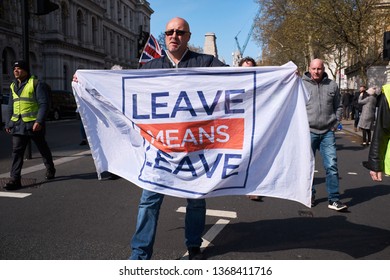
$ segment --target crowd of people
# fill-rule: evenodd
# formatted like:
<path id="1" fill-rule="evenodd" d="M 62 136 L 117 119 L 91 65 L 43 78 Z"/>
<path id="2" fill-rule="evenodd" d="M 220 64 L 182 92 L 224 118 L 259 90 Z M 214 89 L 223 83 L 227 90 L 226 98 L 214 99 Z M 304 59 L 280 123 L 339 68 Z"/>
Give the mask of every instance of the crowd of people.
<path id="1" fill-rule="evenodd" d="M 387 149 L 390 137 L 390 111 L 389 107 L 390 93 L 390 85 L 383 86 L 383 92 L 384 98 L 377 98 L 377 88 L 371 88 L 367 90 L 365 85 L 360 86 L 359 92 L 353 94 L 349 93 L 341 94 L 337 83 L 329 78 L 325 71 L 324 62 L 320 59 L 315 59 L 310 62 L 309 71 L 302 76 L 302 81 L 308 92 L 310 97 L 306 105 L 306 109 L 309 123 L 311 142 L 311 148 L 314 154 L 318 150 L 321 154 L 326 174 L 326 187 L 328 195 L 328 209 L 339 211 L 347 209 L 347 205 L 340 201 L 335 132 L 342 119 L 354 118 L 355 129 L 362 130 L 363 146 L 370 145 L 369 159 L 365 166 L 370 169 L 370 174 L 373 180 L 381 181 L 383 173 L 390 174 L 390 153 Z M 9 107 L 10 111 L 9 119 L 5 127 L 6 132 L 12 134 L 13 149 L 12 154 L 11 180 L 4 186 L 9 189 L 16 189 L 21 187 L 21 172 L 23 161 L 23 154 L 29 139 L 33 140 L 41 153 L 46 169 L 46 179 L 54 179 L 56 171 L 53 162 L 51 152 L 45 140 L 45 117 L 47 113 L 47 91 L 45 85 L 31 75 L 27 63 L 18 60 L 14 65 L 15 81 L 11 84 L 12 94 Z M 142 66 L 143 69 L 175 68 L 228 66 L 212 55 L 202 54 L 189 50 L 188 43 L 191 37 L 190 25 L 184 18 L 175 17 L 167 23 L 165 33 L 166 55 L 150 61 Z M 136 228 L 131 241 L 131 247 L 132 251 L 130 259 L 151 259 L 156 234 L 160 208 L 164 198 L 163 194 L 147 190 L 143 190 L 138 208 Z M 189 259 L 203 259 L 201 250 L 202 236 L 205 226 L 206 203 L 205 199 L 187 199 L 187 204 L 185 222 L 185 243 L 188 250 Z M 249 56 L 240 61 L 239 67 L 256 67 L 256 61 Z M 312 191 L 312 208 L 316 205 L 316 193 L 314 185 Z M 82 130 L 82 145 L 87 145 L 87 138 Z M 249 196 L 250 199 L 260 201 L 261 196 Z M 376 124 L 372 140 L 371 131 L 375 120 Z M 377 104 L 380 105 L 375 119 Z M 77 82 L 77 76 L 73 80 Z"/>
<path id="2" fill-rule="evenodd" d="M 379 104 L 380 93 L 376 87 L 372 87 L 368 89 L 365 85 L 360 85 L 359 90 L 354 93 L 348 91 L 342 94 L 343 118 L 345 120 L 349 120 L 349 119 L 354 121 L 354 128 L 355 132 L 362 131 L 362 141 L 361 145 L 365 147 L 371 145 L 371 132 L 373 128 L 375 121 L 376 113 L 376 109 Z"/>

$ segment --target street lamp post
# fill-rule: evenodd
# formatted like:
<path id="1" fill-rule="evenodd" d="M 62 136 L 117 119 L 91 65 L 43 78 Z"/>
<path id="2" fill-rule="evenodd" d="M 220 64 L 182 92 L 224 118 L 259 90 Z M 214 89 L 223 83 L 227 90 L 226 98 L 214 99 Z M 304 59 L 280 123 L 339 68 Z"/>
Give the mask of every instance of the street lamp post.
<path id="1" fill-rule="evenodd" d="M 28 0 L 23 0 L 22 5 L 23 5 L 22 10 L 22 14 L 23 34 L 23 58 L 26 62 L 28 66 L 29 64 L 29 27 L 28 25 L 29 19 Z"/>
<path id="2" fill-rule="evenodd" d="M 29 49 L 29 17 L 28 0 L 22 0 L 22 21 L 23 29 L 22 34 L 23 54 L 23 58 L 28 66 L 30 68 Z M 59 8 L 58 4 L 53 3 L 48 0 L 36 0 L 36 15 L 45 15 Z M 25 159 L 32 159 L 31 145 L 31 141 L 29 141 L 26 150 L 25 155 Z"/>
<path id="3" fill-rule="evenodd" d="M 22 3 L 23 7 L 22 8 L 22 17 L 23 33 L 22 37 L 23 51 L 23 58 L 30 68 L 29 55 L 29 15 L 28 4 L 28 0 L 23 0 Z M 27 160 L 32 158 L 31 141 L 28 141 L 28 143 L 25 152 L 25 159 Z"/>

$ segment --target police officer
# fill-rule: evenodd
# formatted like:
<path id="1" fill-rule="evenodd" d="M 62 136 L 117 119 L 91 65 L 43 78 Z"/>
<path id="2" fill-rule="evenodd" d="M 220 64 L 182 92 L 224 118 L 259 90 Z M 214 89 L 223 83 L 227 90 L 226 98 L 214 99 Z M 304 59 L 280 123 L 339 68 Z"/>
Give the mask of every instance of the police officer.
<path id="1" fill-rule="evenodd" d="M 5 127 L 6 132 L 12 135 L 12 165 L 10 174 L 11 180 L 5 186 L 6 189 L 17 189 L 21 187 L 21 173 L 25 151 L 30 139 L 33 140 L 42 156 L 46 169 L 46 179 L 54 179 L 56 170 L 53 163 L 52 154 L 45 139 L 45 120 L 49 108 L 48 95 L 48 85 L 38 81 L 38 79 L 31 75 L 27 63 L 22 60 L 14 62 L 13 71 L 15 79 L 10 85 L 11 93 L 8 108 L 8 115 Z"/>

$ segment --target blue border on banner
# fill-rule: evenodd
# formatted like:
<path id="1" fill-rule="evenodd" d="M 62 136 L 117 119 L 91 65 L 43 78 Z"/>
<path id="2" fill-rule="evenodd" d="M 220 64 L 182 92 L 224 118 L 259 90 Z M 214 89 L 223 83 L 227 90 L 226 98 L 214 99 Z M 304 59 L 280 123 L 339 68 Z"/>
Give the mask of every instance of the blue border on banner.
<path id="1" fill-rule="evenodd" d="M 248 178 L 249 174 L 249 168 L 251 163 L 253 150 L 254 132 L 255 127 L 256 123 L 256 112 L 255 108 L 256 102 L 256 90 L 257 80 L 256 71 L 243 71 L 231 73 L 229 72 L 188 72 L 184 73 L 172 72 L 162 74 L 161 72 L 156 75 L 145 75 L 140 71 L 139 75 L 129 76 L 122 78 L 122 113 L 125 114 L 126 112 L 126 96 L 125 85 L 128 80 L 137 79 L 144 79 L 160 77 L 179 76 L 191 76 L 195 75 L 200 76 L 218 75 L 219 76 L 223 75 L 228 76 L 234 76 L 253 75 L 253 105 L 252 128 L 250 144 L 250 151 L 249 158 L 247 166 L 245 173 L 245 177 L 243 185 L 237 186 L 232 186 L 224 187 L 213 190 L 213 192 L 229 189 L 238 189 L 245 188 Z M 143 182 L 156 186 L 177 191 L 178 192 L 188 193 L 200 195 L 206 195 L 209 193 L 204 193 L 180 189 L 170 186 L 168 186 L 151 181 L 143 180 L 145 179 L 140 178 L 146 162 L 146 156 L 145 158 L 144 164 L 142 167 L 138 179 Z M 147 141 L 144 139 L 145 143 Z"/>

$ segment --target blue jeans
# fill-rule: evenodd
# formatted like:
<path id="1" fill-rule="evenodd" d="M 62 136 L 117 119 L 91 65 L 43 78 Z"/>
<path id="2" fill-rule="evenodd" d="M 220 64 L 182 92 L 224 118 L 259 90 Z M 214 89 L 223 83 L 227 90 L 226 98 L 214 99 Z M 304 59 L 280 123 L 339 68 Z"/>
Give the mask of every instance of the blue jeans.
<path id="1" fill-rule="evenodd" d="M 328 194 L 328 200 L 333 202 L 339 200 L 339 180 L 337 162 L 336 145 L 335 140 L 335 136 L 333 131 L 329 130 L 327 133 L 321 134 L 310 133 L 311 137 L 311 144 L 314 156 L 317 149 L 319 150 L 322 157 L 323 163 L 326 173 L 326 186 Z M 314 196 L 316 191 L 313 185 L 312 191 Z"/>
<path id="2" fill-rule="evenodd" d="M 132 251 L 130 259 L 135 260 L 147 260 L 151 258 L 153 251 L 153 246 L 155 239 L 159 214 L 160 208 L 165 195 L 146 190 L 143 190 L 138 210 L 138 215 L 137 219 L 136 230 L 131 241 L 131 245 Z M 200 247 L 202 242 L 202 237 L 201 237 L 205 227 L 206 204 L 204 199 L 187 199 L 187 203 L 185 221 L 185 243 L 187 247 Z"/>

